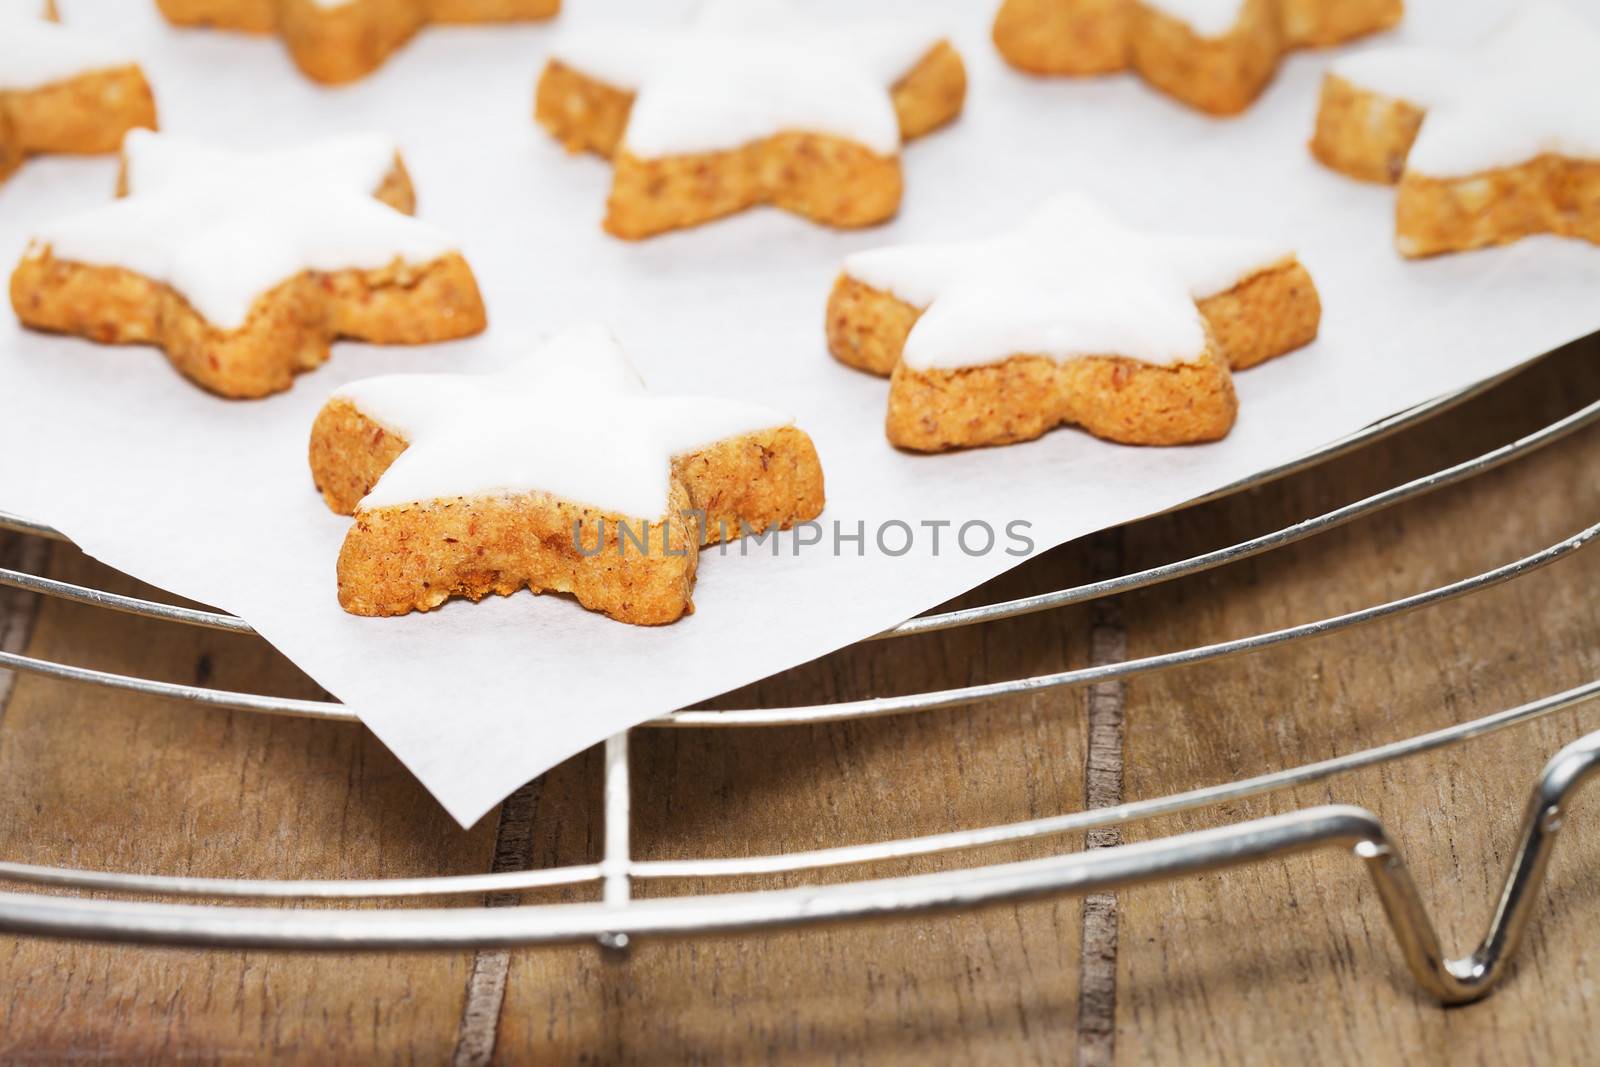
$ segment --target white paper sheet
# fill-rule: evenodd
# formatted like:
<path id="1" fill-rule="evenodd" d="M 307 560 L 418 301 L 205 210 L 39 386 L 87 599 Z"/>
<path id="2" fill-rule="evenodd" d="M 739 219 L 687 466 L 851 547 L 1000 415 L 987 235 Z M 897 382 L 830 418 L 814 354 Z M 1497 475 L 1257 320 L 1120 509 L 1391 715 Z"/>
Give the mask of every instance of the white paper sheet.
<path id="1" fill-rule="evenodd" d="M 1128 75 L 1096 80 L 1034 80 L 1006 69 L 987 40 L 992 4 L 967 0 L 819 4 L 833 18 L 871 7 L 952 28 L 972 74 L 968 106 L 958 124 L 907 148 L 905 206 L 893 225 L 847 236 L 768 210 L 637 245 L 609 239 L 598 228 L 610 172 L 599 159 L 567 157 L 531 120 L 532 83 L 559 25 L 633 14 L 671 21 L 688 5 L 657 0 L 571 0 L 552 26 L 428 29 L 372 79 L 332 91 L 305 82 L 273 39 L 166 28 L 146 0 L 71 0 L 66 19 L 125 41 L 144 58 L 168 130 L 242 147 L 284 145 L 326 131 L 378 129 L 398 135 L 420 194 L 420 215 L 459 236 L 485 290 L 493 328 L 483 339 L 422 349 L 338 345 L 331 363 L 273 399 L 239 404 L 210 397 L 178 377 L 158 352 L 28 334 L 0 320 L 0 507 L 57 525 L 95 557 L 164 588 L 237 613 L 357 713 L 463 824 L 474 821 L 517 785 L 619 729 L 821 655 L 947 599 L 1018 562 L 1002 552 L 973 557 L 921 535 L 907 555 L 864 554 L 703 555 L 693 617 L 659 630 L 619 625 L 561 598 L 520 595 L 384 621 L 347 616 L 336 604 L 333 565 L 348 521 L 327 512 L 306 471 L 306 433 L 319 404 L 339 383 L 380 372 L 493 368 L 522 341 L 588 318 L 612 324 L 653 387 L 740 397 L 792 411 L 815 438 L 827 472 L 827 523 L 1030 522 L 1038 549 L 1176 504 L 1600 328 L 1600 248 L 1545 237 L 1500 250 L 1407 264 L 1391 250 L 1393 189 L 1355 183 L 1316 165 L 1305 151 L 1326 52 L 1296 55 L 1261 102 L 1242 118 L 1218 122 L 1188 111 Z M 821 331 L 825 297 L 844 254 L 886 242 L 986 236 L 1067 184 L 1097 195 L 1134 226 L 1284 239 L 1299 250 L 1324 295 L 1323 334 L 1315 346 L 1237 377 L 1242 415 L 1224 443 L 1171 450 L 1120 449 L 1066 429 L 1029 445 L 928 458 L 896 453 L 881 434 L 887 384 L 832 362 Z M 0 189 L 0 262 L 15 263 L 33 221 L 103 202 L 112 192 L 114 161 L 39 159 Z M 1408 35 L 1453 44 L 1477 39 L 1515 0 L 1411 0 Z"/>

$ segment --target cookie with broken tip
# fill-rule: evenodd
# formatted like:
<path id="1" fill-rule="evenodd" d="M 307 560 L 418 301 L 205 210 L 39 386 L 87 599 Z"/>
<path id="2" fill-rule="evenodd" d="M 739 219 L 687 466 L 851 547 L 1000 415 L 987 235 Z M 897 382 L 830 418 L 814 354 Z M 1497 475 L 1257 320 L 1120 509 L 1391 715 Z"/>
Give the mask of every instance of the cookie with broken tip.
<path id="1" fill-rule="evenodd" d="M 784 0 L 717 0 L 703 8 L 692 26 L 659 32 L 619 25 L 564 34 L 555 44 L 536 89 L 535 118 L 565 147 L 607 156 L 615 167 L 603 226 L 617 237 L 639 239 L 769 204 L 826 225 L 850 229 L 882 222 L 897 212 L 902 192 L 901 145 L 955 119 L 963 105 L 967 78 L 959 54 L 937 34 L 895 25 L 826 27 L 798 13 Z"/>
<path id="2" fill-rule="evenodd" d="M 661 397 L 647 393 L 616 341 L 602 328 L 580 326 L 496 373 L 484 375 L 396 375 L 356 382 L 335 392 L 314 421 L 308 453 L 313 480 L 331 510 L 355 518 L 337 561 L 339 601 L 352 614 L 388 616 L 433 609 L 455 595 L 475 599 L 522 590 L 571 593 L 584 607 L 636 625 L 668 624 L 690 611 L 699 548 L 753 532 L 786 527 L 818 516 L 824 504 L 823 474 L 812 440 L 783 414 L 759 406 L 709 398 Z"/>
<path id="3" fill-rule="evenodd" d="M 1600 243 L 1600 96 L 1594 91 L 1596 70 L 1600 68 L 1600 25 L 1562 3 L 1546 2 L 1527 5 L 1478 47 L 1464 50 L 1408 45 L 1367 51 L 1338 60 L 1324 79 L 1310 151 L 1325 165 L 1361 180 L 1398 184 L 1395 243 L 1403 255 L 1419 257 L 1507 243 L 1545 232 Z"/>
<path id="4" fill-rule="evenodd" d="M 157 0 L 157 6 L 169 22 L 182 26 L 199 26 L 281 36 L 294 62 L 309 78 L 329 85 L 358 80 L 376 69 L 429 23 L 480 23 L 550 19 L 559 12 L 560 0 Z"/>
<path id="5" fill-rule="evenodd" d="M 1213 114 L 1233 114 L 1246 110 L 1272 79 L 1286 53 L 1297 49 L 1332 45 L 1394 26 L 1403 16 L 1403 0 L 1004 0 L 994 22 L 993 38 L 1003 57 L 1013 66 L 1031 73 L 1050 75 L 1094 75 L 1132 69 L 1148 83 L 1188 105 Z"/>
<path id="6" fill-rule="evenodd" d="M 254 398 L 289 388 L 295 375 L 325 362 L 337 337 L 387 344 L 429 343 L 467 336 L 485 328 L 485 310 L 471 268 L 447 234 L 406 214 L 415 206 L 412 187 L 392 141 L 380 136 L 347 136 L 268 153 L 236 153 L 136 130 L 124 145 L 123 197 L 104 206 L 40 227 L 10 279 L 11 302 L 20 321 L 30 328 L 79 336 L 100 343 L 157 345 L 184 376 L 222 397 Z"/>
<path id="7" fill-rule="evenodd" d="M 52 154 L 92 155 L 115 152 L 129 129 L 157 126 L 154 96 L 137 61 L 120 46 L 58 22 L 54 5 L 33 0 L 5 0 L 0 3 L 0 181 L 12 174 L 29 155 Z"/>
<path id="8" fill-rule="evenodd" d="M 1097 436 L 1129 445 L 1179 445 L 1219 439 L 1229 433 L 1238 409 L 1230 375 L 1304 346 L 1316 337 L 1321 301 L 1309 274 L 1289 249 L 1249 240 L 1145 235 L 1122 226 L 1091 200 L 1071 193 L 1056 197 L 1010 234 L 979 241 L 892 247 L 849 256 L 829 298 L 825 328 L 831 354 L 847 365 L 890 378 L 886 433 L 891 443 L 914 451 L 933 451 L 1028 441 L 1060 425 L 1077 425 Z"/>

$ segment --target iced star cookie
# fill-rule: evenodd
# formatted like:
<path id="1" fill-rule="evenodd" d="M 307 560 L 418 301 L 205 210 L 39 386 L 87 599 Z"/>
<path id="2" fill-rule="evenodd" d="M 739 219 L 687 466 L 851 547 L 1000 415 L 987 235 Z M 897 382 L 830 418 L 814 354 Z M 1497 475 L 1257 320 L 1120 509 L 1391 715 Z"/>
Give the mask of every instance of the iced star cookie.
<path id="1" fill-rule="evenodd" d="M 1417 257 L 1507 243 L 1532 234 L 1552 233 L 1600 243 L 1600 26 L 1555 2 L 1530 4 L 1475 50 L 1458 51 L 1412 45 L 1378 49 L 1340 59 L 1325 77 L 1311 150 L 1327 166 L 1364 180 L 1397 183 L 1396 244 L 1403 255 Z"/>
<path id="2" fill-rule="evenodd" d="M 181 26 L 205 26 L 256 33 L 279 33 L 296 64 L 309 78 L 332 85 L 360 79 L 377 68 L 428 23 L 471 23 L 545 19 L 557 14 L 561 0 L 157 0 L 157 5 L 168 21 Z"/>
<path id="3" fill-rule="evenodd" d="M 636 625 L 668 624 L 690 611 L 699 547 L 756 530 L 784 528 L 819 515 L 824 503 L 822 470 L 810 438 L 780 412 L 730 400 L 650 395 L 607 330 L 591 326 L 569 330 L 502 372 L 488 375 L 397 375 L 358 381 L 337 391 L 320 412 L 311 431 L 310 463 L 315 483 L 334 512 L 355 516 L 337 562 L 339 602 L 352 615 L 389 616 L 434 609 L 453 596 L 509 595 L 520 590 L 571 593 L 584 607 Z"/>
<path id="4" fill-rule="evenodd" d="M 124 145 L 123 199 L 39 228 L 11 279 L 11 305 L 25 326 L 106 342 L 159 344 L 177 369 L 202 387 L 227 397 L 256 398 L 289 388 L 295 375 L 327 361 L 332 340 L 343 337 L 384 344 L 430 343 L 475 334 L 485 327 L 485 312 L 473 274 L 454 242 L 439 229 L 411 218 L 413 191 L 393 142 L 383 137 L 345 136 L 282 151 L 251 154 L 224 152 L 162 135 L 133 131 Z"/>
<path id="5" fill-rule="evenodd" d="M 1089 75 L 1132 69 L 1151 84 L 1190 106 L 1215 114 L 1235 114 L 1247 108 L 1271 81 L 1284 55 L 1294 49 L 1332 45 L 1395 25 L 1402 16 L 1402 0 L 1003 0 L 992 33 L 999 51 L 1011 65 L 1036 74 Z"/>
<path id="6" fill-rule="evenodd" d="M 823 26 L 781 0 L 711 0 L 691 26 L 675 31 L 649 31 L 621 26 L 566 33 L 554 45 L 536 91 L 535 118 L 571 151 L 592 151 L 613 160 L 614 172 L 604 225 L 615 236 L 636 239 L 698 224 L 762 204 L 771 204 L 829 226 L 860 227 L 884 221 L 897 212 L 902 193 L 901 145 L 952 120 L 962 110 L 967 76 L 958 53 L 936 34 L 899 25 Z"/>
<path id="7" fill-rule="evenodd" d="M 121 48 L 54 21 L 55 7 L 40 0 L 0 0 L 0 181 L 14 172 L 28 155 L 49 153 L 68 154 L 114 153 L 128 129 L 156 126 L 156 110 L 151 90 L 135 60 Z"/>
<path id="8" fill-rule="evenodd" d="M 829 349 L 840 362 L 891 378 L 886 433 L 897 447 L 926 452 L 1031 440 L 1060 425 L 1074 424 L 1113 442 L 1148 445 L 1176 445 L 1220 439 L 1232 429 L 1237 407 L 1230 371 L 1248 368 L 1313 341 L 1320 321 L 1320 299 L 1308 273 L 1289 250 L 1246 240 L 1143 235 L 1120 225 L 1087 198 L 1067 193 L 1052 200 L 1016 231 L 980 242 L 890 247 L 849 256 L 827 304 Z"/>

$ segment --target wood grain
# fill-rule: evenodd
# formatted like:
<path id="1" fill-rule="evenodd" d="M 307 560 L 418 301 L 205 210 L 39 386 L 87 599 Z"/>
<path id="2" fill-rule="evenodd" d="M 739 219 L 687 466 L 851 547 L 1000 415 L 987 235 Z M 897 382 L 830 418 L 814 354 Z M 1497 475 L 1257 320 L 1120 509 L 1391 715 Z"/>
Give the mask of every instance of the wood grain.
<path id="1" fill-rule="evenodd" d="M 39 603 L 39 597 L 8 587 L 0 586 L 0 652 L 21 653 L 30 638 Z M 0 533 L 0 568 L 32 574 L 40 574 L 48 558 L 49 545 L 41 539 Z M 0 670 L 0 722 L 15 682 L 15 675 Z"/>
<path id="2" fill-rule="evenodd" d="M 852 927 L 637 946 L 621 960 L 589 948 L 473 954 L 343 956 L 129 949 L 22 939 L 1 941 L 0 1060 L 548 1063 L 1083 1062 L 1409 1062 L 1448 1055 L 1467 1063 L 1600 1059 L 1585 934 L 1600 918 L 1600 839 L 1565 833 L 1546 894 L 1510 984 L 1480 1006 L 1444 1012 L 1415 994 L 1364 875 L 1347 856 L 1317 855 L 1106 897 L 1116 936 L 1072 899 Z M 1114 796 L 1145 797 L 1332 755 L 1478 715 L 1592 678 L 1600 666 L 1599 556 L 1589 552 L 1496 590 L 1393 621 L 1243 659 L 1135 679 L 1114 693 L 1043 693 L 982 707 L 797 730 L 639 731 L 633 743 L 636 855 L 652 858 L 775 852 L 923 833 L 1070 811 Z M 97 868 L 243 876 L 388 876 L 594 861 L 601 853 L 599 752 L 569 760 L 469 832 L 458 831 L 371 736 L 354 727 L 222 713 L 24 678 L 0 704 L 0 856 Z M 1600 432 L 1588 431 L 1519 464 L 1267 557 L 1118 599 L 970 630 L 861 646 L 724 698 L 725 706 L 841 699 L 1020 676 L 1132 656 L 1271 629 L 1436 586 L 1548 545 L 1600 515 Z M 1600 721 L 1597 708 L 1292 793 L 1127 829 L 1131 839 L 1337 799 L 1371 806 L 1393 827 L 1448 942 L 1463 951 L 1483 928 L 1530 781 L 1550 752 Z M 1226 501 L 1129 526 L 1109 539 L 1132 569 L 1246 538 L 1489 448 L 1600 395 L 1600 343 L 1555 356 L 1482 400 L 1351 458 Z M 48 602 L 29 625 L 33 597 L 0 595 L 0 639 L 53 659 L 220 686 L 315 697 L 315 687 L 256 642 Z M 1083 542 L 1046 555 L 964 599 L 971 603 L 1081 582 L 1099 566 Z M 45 569 L 64 579 L 132 592 L 140 587 L 61 547 Z M 637 886 L 639 894 L 794 884 L 792 877 Z M 826 874 L 827 879 L 950 868 L 955 859 L 931 858 Z M 1033 855 L 1081 843 L 1069 839 L 987 850 L 986 861 Z M 588 887 L 529 899 L 589 899 Z"/>
<path id="3" fill-rule="evenodd" d="M 351 726 L 216 711 L 23 677 L 12 691 L 0 735 L 0 855 L 33 862 L 114 870 L 244 877 L 357 877 L 482 870 L 489 860 L 493 823 L 461 833 L 370 734 Z M 337 956 L 155 950 L 7 938 L 1 943 L 0 1060 L 50 1062 L 73 1058 L 153 1063 L 178 1058 L 316 1063 L 383 1059 L 439 1062 L 455 1043 L 469 961 L 468 956 Z M 33 655 L 173 680 L 307 697 L 323 695 L 255 639 L 159 624 L 52 600 L 42 607 L 28 649 Z M 153 593 L 61 546 L 49 571 L 69 581 L 147 595 Z"/>
<path id="4" fill-rule="evenodd" d="M 874 926 L 788 932 L 765 938 L 639 945 L 622 964 L 583 950 L 515 956 L 498 1045 L 502 1063 L 591 1058 L 603 1063 L 716 1063 L 774 1059 L 906 1062 L 955 1056 L 999 1062 L 1051 1062 L 1073 1045 L 1079 920 L 1077 902 L 1063 899 L 965 916 L 923 918 Z M 636 856 L 652 858 L 769 853 L 932 832 L 1076 809 L 1082 798 L 1083 695 L 1042 694 L 982 709 L 800 729 L 721 731 L 640 731 L 633 736 Z M 863 646 L 725 698 L 724 705 L 819 701 L 1034 673 L 1085 663 L 1089 628 L 1086 608 L 986 628 Z M 1084 577 L 1071 556 L 1042 559 L 977 596 L 992 598 Z M 641 893 L 796 884 L 792 878 L 639 887 Z M 944 869 L 952 861 L 934 858 L 875 867 L 882 873 Z M 1036 845 L 994 851 L 995 858 L 1041 854 Z"/>
<path id="5" fill-rule="evenodd" d="M 510 952 L 504 949 L 486 949 L 475 952 L 465 992 L 462 1016 L 452 1061 L 453 1067 L 479 1067 L 492 1061 L 509 970 Z M 494 850 L 490 870 L 495 873 L 523 870 L 535 865 L 534 844 L 540 813 L 540 804 L 549 776 L 542 776 L 517 790 L 499 806 Z M 486 907 L 506 907 L 519 903 L 519 893 L 487 893 L 483 902 Z"/>
<path id="6" fill-rule="evenodd" d="M 1415 994 L 1364 875 L 1349 856 L 1325 854 L 1125 893 L 1120 992 L 1123 1061 L 1314 1063 L 1383 1062 L 1592 1062 L 1599 1054 L 1585 934 L 1600 920 L 1600 886 L 1583 874 L 1600 868 L 1600 840 L 1581 832 L 1562 837 L 1547 894 L 1510 982 L 1485 1003 L 1445 1012 Z M 1600 672 L 1599 556 L 1591 551 L 1492 591 L 1385 623 L 1239 660 L 1148 677 L 1129 686 L 1127 782 L 1129 797 L 1146 797 L 1305 762 L 1469 719 L 1590 680 Z M 1287 625 L 1440 585 L 1543 548 L 1600 518 L 1600 433 L 1591 430 L 1509 468 L 1270 556 L 1127 598 L 1124 603 L 1132 656 Z M 1533 778 L 1557 747 L 1600 725 L 1600 709 L 1590 706 L 1448 751 L 1296 791 L 1133 829 L 1137 837 L 1333 801 L 1357 803 L 1375 810 L 1394 832 L 1448 945 L 1465 954 L 1485 927 Z M 1600 348 L 1593 342 L 1565 353 L 1445 419 L 1317 473 L 1129 531 L 1129 564 L 1136 567 L 1271 528 L 1495 446 L 1600 396 Z M 1573 817 L 1581 826 L 1595 808 L 1581 799 Z"/>

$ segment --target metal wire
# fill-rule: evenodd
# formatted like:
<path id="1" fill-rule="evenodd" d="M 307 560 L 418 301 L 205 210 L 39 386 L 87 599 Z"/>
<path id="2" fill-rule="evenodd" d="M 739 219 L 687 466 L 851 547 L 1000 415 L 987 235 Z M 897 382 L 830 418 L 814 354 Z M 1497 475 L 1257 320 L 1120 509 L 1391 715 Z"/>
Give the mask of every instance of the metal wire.
<path id="1" fill-rule="evenodd" d="M 436 949 L 588 941 L 608 932 L 630 936 L 662 936 L 750 929 L 764 926 L 955 907 L 1056 892 L 1083 892 L 1223 866 L 1336 840 L 1347 845 L 1382 838 L 1382 827 L 1359 809 L 1323 809 L 1149 842 L 1026 862 L 921 876 L 801 889 L 580 904 L 482 908 L 334 911 L 157 904 L 0 892 L 0 930 L 23 934 L 182 944 L 334 949 L 371 948 Z"/>
<path id="2" fill-rule="evenodd" d="M 1256 651 L 1302 637 L 1329 633 L 1457 597 L 1525 573 L 1585 545 L 1595 532 L 1592 528 L 1573 539 L 1484 575 L 1336 618 L 1200 648 L 1096 669 L 942 691 L 806 707 L 710 711 L 692 709 L 668 714 L 647 725 L 719 727 L 795 725 L 934 709 L 1001 698 L 1037 689 L 1071 687 Z M 1119 578 L 997 604 L 913 619 L 881 636 L 903 636 L 995 621 L 1142 588 L 1263 554 L 1487 472 L 1532 453 L 1600 421 L 1599 400 L 1541 430 L 1479 456 L 1294 525 L 1239 544 Z M 260 711 L 311 718 L 355 720 L 355 715 L 336 702 L 269 697 L 138 678 L 0 652 L 0 667 L 160 697 L 185 700 L 220 709 Z M 68 586 L 75 594 L 53 593 L 48 580 L 0 569 L 0 583 L 171 621 L 194 621 L 173 614 L 187 610 Z M 1363 442 L 1384 436 L 1415 419 L 1411 412 L 1370 429 Z M 218 625 L 230 616 L 206 615 L 196 624 L 248 632 L 247 624 Z M 0 513 L 0 527 L 40 529 L 40 525 Z M 1459 403 L 1464 396 L 1457 394 L 1427 406 L 1431 412 Z M 1337 445 L 1322 454 L 1341 454 Z"/>
<path id="3" fill-rule="evenodd" d="M 1507 962 L 1521 943 L 1571 797 L 1600 767 L 1600 732 L 1570 744 L 1546 765 L 1527 807 L 1519 842 L 1489 927 L 1473 954 L 1450 960 L 1400 854 L 1377 817 L 1358 807 L 1328 806 L 1132 844 L 1028 861 L 924 875 L 795 889 L 577 904 L 394 911 L 317 911 L 158 904 L 0 893 L 0 929 L 20 934 L 166 944 L 317 949 L 450 949 L 563 943 L 601 938 L 619 949 L 636 937 L 674 937 L 914 914 L 1055 895 L 1101 892 L 1227 868 L 1321 848 L 1345 849 L 1364 862 L 1411 974 L 1428 993 L 1445 1003 L 1465 1003 L 1485 996 L 1504 975 Z"/>
<path id="4" fill-rule="evenodd" d="M 897 697 L 876 698 L 802 707 L 673 712 L 648 724 L 681 727 L 723 727 L 801 725 L 873 717 L 978 703 L 1026 693 L 1084 686 L 1182 666 L 1190 666 L 1262 650 L 1304 638 L 1328 635 L 1354 626 L 1406 613 L 1497 585 L 1543 567 L 1590 545 L 1600 533 L 1599 523 L 1544 550 L 1473 577 L 1379 605 L 1312 622 L 1229 641 L 1095 667 Z"/>
<path id="5" fill-rule="evenodd" d="M 180 700 L 218 709 L 251 711 L 338 721 L 357 721 L 356 716 L 340 703 L 275 697 L 226 691 L 150 680 L 56 663 L 22 655 L 0 651 L 0 668 L 146 695 Z"/>
<path id="6" fill-rule="evenodd" d="M 66 543 L 69 539 L 48 525 L 28 519 L 16 514 L 0 511 L 0 529 L 31 535 Z"/>
<path id="7" fill-rule="evenodd" d="M 1530 803 L 1520 843 L 1488 934 L 1471 957 L 1449 960 L 1397 853 L 1375 817 L 1357 808 L 1327 807 L 1126 846 L 937 874 L 748 893 L 635 899 L 635 880 L 731 877 L 805 871 L 976 848 L 1145 819 L 1295 786 L 1467 741 L 1600 697 L 1599 680 L 1461 724 L 1298 767 L 1098 810 L 926 836 L 770 856 L 641 861 L 631 859 L 627 734 L 606 742 L 604 855 L 598 864 L 502 873 L 372 880 L 217 879 L 87 871 L 0 861 L 0 879 L 50 887 L 194 897 L 324 900 L 435 897 L 599 883 L 598 903 L 484 908 L 319 911 L 162 904 L 0 893 L 0 929 L 21 933 L 160 943 L 315 948 L 459 948 L 591 940 L 620 953 L 637 936 L 672 936 L 873 917 L 1139 884 L 1316 848 L 1349 848 L 1367 865 L 1409 968 L 1429 994 L 1449 1003 L 1477 998 L 1494 986 L 1523 933 L 1566 802 L 1600 763 L 1600 732 L 1568 747 L 1548 764 Z M 1600 536 L 1600 523 L 1541 551 L 1489 571 L 1386 603 L 1288 628 L 1117 664 L 927 693 L 790 708 L 676 712 L 650 724 L 679 727 L 793 725 L 925 710 L 1075 686 L 1248 653 L 1438 604 L 1512 579 L 1578 552 Z M 1260 555 L 1503 465 L 1600 421 L 1600 401 L 1544 428 L 1476 458 L 1247 542 L 1104 582 L 911 620 L 879 637 L 899 637 L 1010 618 L 1145 587 Z M 224 708 L 342 720 L 354 718 L 342 705 L 181 686 L 0 652 L 0 667 Z M 234 616 L 129 597 L 15 571 L 0 570 L 0 584 L 163 621 L 242 633 L 254 631 Z M 1481 393 L 1507 374 L 1411 410 L 1205 499 L 1272 480 L 1361 447 Z M 63 540 L 50 526 L 0 512 L 0 528 Z"/>
<path id="8" fill-rule="evenodd" d="M 1303 785 L 1465 742 L 1581 705 L 1600 696 L 1600 679 L 1573 689 L 1463 723 L 1340 756 L 1287 769 L 1155 798 L 1025 821 L 926 836 L 764 856 L 628 861 L 626 834 L 606 837 L 606 864 L 475 875 L 377 880 L 279 880 L 200 878 L 89 871 L 0 862 L 0 880 L 127 893 L 207 897 L 306 899 L 363 899 L 442 896 L 523 890 L 596 882 L 611 876 L 613 900 L 625 900 L 625 879 L 698 879 L 766 875 L 856 865 L 978 848 L 1140 821 Z M 626 826 L 626 813 L 616 810 L 628 793 L 617 773 L 626 771 L 626 750 L 609 743 L 607 754 L 607 825 Z"/>
<path id="9" fill-rule="evenodd" d="M 0 586 L 7 586 L 86 605 L 154 619 L 237 633 L 254 634 L 254 629 L 236 616 L 166 604 L 90 588 L 6 568 L 0 568 Z"/>
<path id="10" fill-rule="evenodd" d="M 1486 572 L 1413 595 L 1333 617 L 1237 639 L 1107 665 L 923 693 L 773 709 L 689 710 L 669 713 L 641 725 L 678 727 L 739 727 L 807 725 L 931 710 L 992 701 L 1015 695 L 1082 686 L 1256 652 L 1307 637 L 1323 636 L 1453 599 L 1511 580 L 1587 547 L 1600 533 L 1599 523 L 1548 548 Z M 262 696 L 138 678 L 56 663 L 0 650 L 0 667 L 154 696 L 184 700 L 219 709 L 256 711 L 335 720 L 353 720 L 355 716 L 339 703 Z"/>
<path id="11" fill-rule="evenodd" d="M 1188 506 L 1203 503 L 1283 478 L 1382 439 L 1473 398 L 1515 374 L 1515 369 L 1402 412 L 1294 460 L 1262 471 L 1194 500 Z M 171 616 L 170 611 L 189 611 L 150 601 L 110 594 L 0 568 L 0 585 L 11 585 L 50 595 L 133 614 L 239 632 L 254 632 L 245 621 L 220 613 L 194 612 L 188 617 Z M 69 538 L 48 525 L 0 510 L 0 529 L 69 543 Z M 1530 436 L 1528 447 L 1517 452 L 1539 448 L 1580 427 L 1574 426 L 1548 437 L 1544 431 Z M 904 629 L 922 620 L 913 620 L 879 636 L 892 636 L 919 631 Z M 1012 613 L 1023 614 L 1055 605 L 1051 604 Z M 1199 567 L 1166 575 L 1171 577 L 1205 568 Z M 1587 409 L 1561 422 L 1569 422 L 1591 411 Z M 950 627 L 923 625 L 920 629 L 942 629 Z M 993 615 L 984 621 L 1011 615 Z"/>
<path id="12" fill-rule="evenodd" d="M 1600 420 L 1600 400 L 1550 425 L 1490 452 L 1283 529 L 1212 552 L 1116 578 L 1068 589 L 994 604 L 917 617 L 877 636 L 874 640 L 932 632 L 1015 617 L 1128 592 L 1241 561 L 1307 539 L 1394 506 L 1485 473 L 1556 442 Z"/>

